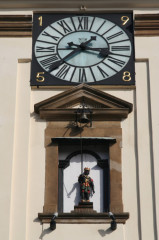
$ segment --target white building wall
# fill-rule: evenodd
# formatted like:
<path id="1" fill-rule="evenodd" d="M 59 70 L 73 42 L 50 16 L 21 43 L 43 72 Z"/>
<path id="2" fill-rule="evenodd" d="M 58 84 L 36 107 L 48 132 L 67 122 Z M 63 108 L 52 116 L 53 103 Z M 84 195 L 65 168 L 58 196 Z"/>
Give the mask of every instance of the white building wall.
<path id="1" fill-rule="evenodd" d="M 0 43 L 1 89 L 0 87 L 1 111 L 0 125 L 1 139 L 0 197 L 1 215 L 0 224 L 1 234 L 1 238 L 7 240 L 31 240 L 40 239 L 44 240 L 55 239 L 77 239 L 81 239 L 85 235 L 87 239 L 96 240 L 104 238 L 115 240 L 115 239 L 134 240 L 157 240 L 158 235 L 157 228 L 159 225 L 159 207 L 157 204 L 159 201 L 159 176 L 158 172 L 159 166 L 158 158 L 159 154 L 159 113 L 158 108 L 159 96 L 158 92 L 159 86 L 158 75 L 159 77 L 159 37 L 139 37 L 135 39 L 136 51 L 136 90 L 106 90 L 106 92 L 125 100 L 133 103 L 133 112 L 129 114 L 128 118 L 122 122 L 123 133 L 122 152 L 123 196 L 124 211 L 130 213 L 130 218 L 125 225 L 118 225 L 118 229 L 114 232 L 109 231 L 109 225 L 99 224 L 84 225 L 58 224 L 56 231 L 51 232 L 47 224 L 41 225 L 37 217 L 38 212 L 42 212 L 44 200 L 45 162 L 44 131 L 46 127 L 46 122 L 39 119 L 33 112 L 34 104 L 61 92 L 61 90 L 31 90 L 29 85 L 30 75 L 30 63 L 18 63 L 18 59 L 31 58 L 31 38 L 0 38 Z"/>

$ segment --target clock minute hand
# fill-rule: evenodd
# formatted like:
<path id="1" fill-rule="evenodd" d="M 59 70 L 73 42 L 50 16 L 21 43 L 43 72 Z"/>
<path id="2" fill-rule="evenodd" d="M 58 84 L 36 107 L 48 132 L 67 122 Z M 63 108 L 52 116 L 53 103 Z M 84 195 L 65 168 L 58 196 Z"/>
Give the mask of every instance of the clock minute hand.
<path id="1" fill-rule="evenodd" d="M 109 53 L 109 48 L 93 48 L 86 46 L 85 50 L 87 50 L 98 51 L 100 55 L 104 57 L 108 56 L 110 52 Z"/>
<path id="2" fill-rule="evenodd" d="M 50 72 L 56 69 L 62 64 L 64 63 L 64 60 L 72 56 L 76 53 L 80 51 L 81 49 L 82 48 L 78 47 L 77 48 L 72 51 L 72 52 L 67 55 L 62 59 L 58 61 L 57 61 L 50 66 L 49 71 Z"/>

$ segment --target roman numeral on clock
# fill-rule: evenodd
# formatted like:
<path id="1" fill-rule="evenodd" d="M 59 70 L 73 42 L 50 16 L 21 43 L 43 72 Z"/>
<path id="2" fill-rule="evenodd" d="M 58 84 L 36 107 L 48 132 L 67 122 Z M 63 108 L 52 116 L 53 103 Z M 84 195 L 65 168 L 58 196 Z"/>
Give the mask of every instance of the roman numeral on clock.
<path id="1" fill-rule="evenodd" d="M 98 69 L 103 77 L 108 77 L 109 75 L 99 66 L 97 66 Z"/>
<path id="2" fill-rule="evenodd" d="M 81 69 L 80 67 L 79 72 L 79 82 L 84 83 L 82 82 L 87 82 L 86 72 L 84 68 Z"/>
<path id="3" fill-rule="evenodd" d="M 63 65 L 61 69 L 59 70 L 55 76 L 58 78 L 63 79 L 65 78 L 71 67 L 67 65 Z"/>
<path id="4" fill-rule="evenodd" d="M 121 31 L 116 33 L 112 35 L 111 35 L 105 39 L 109 40 L 108 41 L 119 36 L 123 34 L 123 32 Z"/>
<path id="5" fill-rule="evenodd" d="M 46 36 L 50 37 L 56 41 L 60 40 L 59 39 L 59 37 L 55 36 L 52 35 L 45 31 L 41 34 L 44 36 Z"/>
<path id="6" fill-rule="evenodd" d="M 54 62 L 58 60 L 58 56 L 55 54 L 54 53 L 52 57 L 45 58 L 45 59 L 40 61 L 40 63 L 45 69 L 49 69 L 52 65 Z"/>
<path id="7" fill-rule="evenodd" d="M 130 51 L 130 46 L 112 46 L 111 49 L 111 51 Z"/>
<path id="8" fill-rule="evenodd" d="M 68 33 L 73 31 L 70 27 L 66 22 L 65 20 L 60 20 L 62 21 L 57 22 L 63 29 L 65 33 Z"/>
<path id="9" fill-rule="evenodd" d="M 55 52 L 55 46 L 45 47 L 36 46 L 36 51 L 39 52 Z"/>
<path id="10" fill-rule="evenodd" d="M 125 61 L 120 60 L 113 57 L 108 57 L 107 60 L 121 67 L 123 67 L 125 63 Z"/>
<path id="11" fill-rule="evenodd" d="M 80 30 L 88 30 L 88 17 L 78 17 L 79 24 L 77 29 Z"/>

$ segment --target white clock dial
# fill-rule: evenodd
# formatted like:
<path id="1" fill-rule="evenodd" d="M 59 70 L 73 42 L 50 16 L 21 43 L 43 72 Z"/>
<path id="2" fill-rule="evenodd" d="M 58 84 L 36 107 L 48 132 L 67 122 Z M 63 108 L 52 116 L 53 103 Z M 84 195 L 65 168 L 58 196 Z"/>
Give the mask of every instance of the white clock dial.
<path id="1" fill-rule="evenodd" d="M 130 58 L 132 51 L 131 41 L 125 31 L 113 22 L 102 18 L 90 16 L 77 16 L 73 17 L 68 17 L 53 23 L 44 29 L 38 37 L 36 41 L 34 50 L 36 58 L 41 67 L 55 77 L 70 82 L 94 82 L 108 79 L 122 70 L 127 64 Z"/>

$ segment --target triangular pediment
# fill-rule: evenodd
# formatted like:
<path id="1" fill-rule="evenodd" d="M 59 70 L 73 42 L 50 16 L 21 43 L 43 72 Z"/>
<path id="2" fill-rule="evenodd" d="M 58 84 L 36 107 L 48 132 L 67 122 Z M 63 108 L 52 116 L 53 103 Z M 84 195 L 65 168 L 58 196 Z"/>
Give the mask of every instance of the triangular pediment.
<path id="1" fill-rule="evenodd" d="M 94 120 L 102 120 L 107 119 L 118 118 L 122 119 L 127 117 L 128 113 L 132 112 L 132 104 L 99 90 L 89 86 L 85 84 L 81 84 L 77 86 L 70 89 L 45 100 L 34 105 L 35 112 L 39 114 L 41 118 L 52 120 L 73 120 L 74 116 L 75 109 L 79 108 L 83 101 L 87 107 L 93 110 L 93 116 Z"/>

